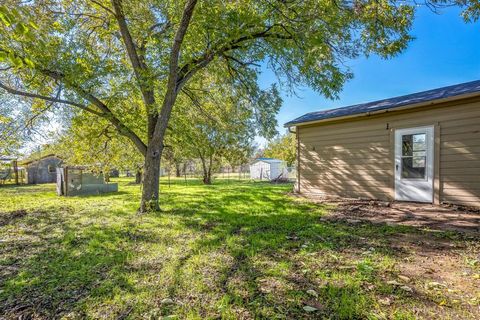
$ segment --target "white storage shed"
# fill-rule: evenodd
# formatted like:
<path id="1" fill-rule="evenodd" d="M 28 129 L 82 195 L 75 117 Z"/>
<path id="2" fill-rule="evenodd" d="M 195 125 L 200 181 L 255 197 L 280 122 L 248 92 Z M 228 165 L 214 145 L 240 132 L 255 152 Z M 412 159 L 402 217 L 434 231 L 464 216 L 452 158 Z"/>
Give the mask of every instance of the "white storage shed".
<path id="1" fill-rule="evenodd" d="M 256 158 L 250 165 L 250 178 L 252 179 L 267 180 L 272 181 L 270 180 L 275 180 L 281 178 L 288 178 L 288 173 L 286 163 L 282 160 L 270 158 Z"/>

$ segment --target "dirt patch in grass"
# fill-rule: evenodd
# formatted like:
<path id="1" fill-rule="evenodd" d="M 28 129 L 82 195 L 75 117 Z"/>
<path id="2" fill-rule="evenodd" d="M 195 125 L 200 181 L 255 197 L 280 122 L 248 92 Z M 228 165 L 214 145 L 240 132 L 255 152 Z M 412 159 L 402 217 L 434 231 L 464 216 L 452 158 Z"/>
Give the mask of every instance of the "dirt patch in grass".
<path id="1" fill-rule="evenodd" d="M 335 208 L 319 220 L 337 223 L 345 223 L 355 228 L 382 226 L 386 228 L 395 228 L 399 231 L 385 236 L 385 241 L 382 247 L 391 252 L 396 259 L 395 268 L 390 272 L 385 272 L 379 276 L 394 290 L 378 296 L 385 309 L 395 310 L 400 302 L 399 295 L 403 296 L 402 303 L 408 305 L 409 301 L 415 301 L 411 311 L 418 318 L 432 318 L 434 313 L 439 318 L 470 318 L 474 315 L 480 316 L 480 215 L 477 209 L 449 206 L 440 206 L 428 204 L 372 201 L 367 200 L 337 199 L 317 199 L 312 201 L 321 205 L 329 204 Z M 360 237 L 358 246 L 365 245 L 367 239 Z M 349 249 L 351 260 L 358 251 Z"/>
<path id="2" fill-rule="evenodd" d="M 335 204 L 335 209 L 325 218 L 332 220 L 344 220 L 351 223 L 355 223 L 366 221 L 376 224 L 401 225 L 440 231 L 453 231 L 478 235 L 480 234 L 480 213 L 479 209 L 454 206 L 425 204 L 420 203 L 388 202 L 368 200 L 363 200 L 345 199 L 343 200 L 333 199 L 312 200 L 321 204 Z"/>
<path id="3" fill-rule="evenodd" d="M 422 234 L 400 234 L 392 236 L 388 240 L 392 249 L 407 253 L 405 257 L 399 260 L 396 266 L 396 281 L 411 288 L 414 295 L 420 300 L 424 300 L 426 305 L 437 308 L 440 314 L 453 316 L 449 313 L 454 308 L 468 314 L 480 314 L 480 247 L 477 239 L 469 238 L 456 234 L 450 234 L 451 237 L 439 237 L 436 233 L 430 234 L 420 233 Z M 423 314 L 424 310 L 417 308 L 417 312 L 427 318 L 429 314 Z"/>
<path id="4" fill-rule="evenodd" d="M 22 218 L 27 215 L 27 211 L 23 210 L 14 210 L 16 211 L 7 212 L 3 212 L 5 213 L 0 212 L 0 226 L 5 226 L 14 222 L 17 220 Z"/>

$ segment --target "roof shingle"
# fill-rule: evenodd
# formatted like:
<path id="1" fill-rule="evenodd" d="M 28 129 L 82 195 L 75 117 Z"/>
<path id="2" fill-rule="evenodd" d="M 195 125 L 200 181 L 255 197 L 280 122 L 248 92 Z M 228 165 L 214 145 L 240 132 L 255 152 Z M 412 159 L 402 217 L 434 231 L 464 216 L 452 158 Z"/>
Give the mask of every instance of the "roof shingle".
<path id="1" fill-rule="evenodd" d="M 308 113 L 286 123 L 284 127 L 292 126 L 303 123 L 327 119 L 331 119 L 346 116 L 366 113 L 383 110 L 393 109 L 405 106 L 441 99 L 473 93 L 480 92 L 480 80 L 444 87 L 430 90 L 381 100 L 339 108 L 327 110 Z"/>

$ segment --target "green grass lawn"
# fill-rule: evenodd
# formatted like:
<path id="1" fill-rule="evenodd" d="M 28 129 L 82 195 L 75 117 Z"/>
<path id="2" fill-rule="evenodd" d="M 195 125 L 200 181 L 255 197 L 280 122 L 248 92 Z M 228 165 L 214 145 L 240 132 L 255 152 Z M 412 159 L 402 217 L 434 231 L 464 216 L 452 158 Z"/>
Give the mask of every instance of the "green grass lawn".
<path id="1" fill-rule="evenodd" d="M 137 216 L 140 188 L 121 178 L 118 194 L 68 198 L 55 196 L 55 185 L 0 187 L 0 317 L 14 318 L 117 319 L 348 319 L 406 319 L 438 317 L 472 319 L 479 315 L 478 300 L 458 301 L 422 292 L 406 290 L 391 282 L 398 279 L 399 265 L 416 253 L 402 251 L 392 245 L 392 239 L 401 235 L 427 236 L 424 231 L 406 227 L 367 224 L 355 225 L 339 222 L 329 222 L 322 218 L 330 209 L 287 195 L 293 186 L 217 180 L 214 185 L 206 186 L 190 180 L 186 186 L 178 179 L 170 188 L 164 180 L 161 185 L 161 200 L 163 212 Z M 429 236 L 463 246 L 465 259 L 474 257 L 474 240 L 464 239 L 452 233 L 444 234 Z"/>

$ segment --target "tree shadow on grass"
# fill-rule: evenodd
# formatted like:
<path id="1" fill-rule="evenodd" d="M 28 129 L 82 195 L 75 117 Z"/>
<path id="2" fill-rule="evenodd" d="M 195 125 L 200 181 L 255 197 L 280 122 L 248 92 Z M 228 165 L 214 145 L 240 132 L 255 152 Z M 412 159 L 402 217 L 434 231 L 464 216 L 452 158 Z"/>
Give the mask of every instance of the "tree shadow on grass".
<path id="1" fill-rule="evenodd" d="M 438 237 L 449 237 L 453 235 L 433 233 L 415 227 L 365 223 L 353 224 L 343 221 L 327 221 L 320 218 L 329 206 L 316 206 L 310 203 L 296 201 L 292 198 L 273 196 L 271 190 L 259 190 L 254 193 L 224 196 L 216 194 L 189 202 L 190 208 L 198 208 L 202 213 L 195 216 L 195 210 L 175 210 L 170 213 L 180 218 L 185 227 L 205 235 L 190 248 L 192 253 L 219 250 L 234 258 L 223 270 L 217 285 L 225 300 L 240 314 L 244 313 L 245 317 L 268 318 L 281 315 L 287 318 L 317 318 L 321 317 L 341 319 L 363 318 L 371 316 L 372 305 L 379 304 L 374 300 L 377 296 L 393 294 L 412 303 L 433 308 L 439 307 L 431 299 L 418 292 L 399 289 L 398 284 L 389 284 L 388 280 L 396 279 L 396 271 L 380 264 L 393 260 L 402 260 L 412 253 L 400 247 L 395 242 L 400 237 L 414 235 L 418 250 L 432 251 L 439 254 L 453 252 L 455 247 L 438 245 Z M 263 206 L 263 211 L 256 214 L 242 208 L 246 202 L 253 208 Z M 269 269 L 283 264 L 288 266 L 284 274 L 276 274 Z M 178 267 L 180 274 L 187 261 L 187 256 Z M 317 310 L 310 313 L 305 311 L 305 306 L 312 306 Z M 318 297 L 305 293 L 313 288 Z M 212 202 L 216 205 L 214 210 L 202 210 L 211 207 Z M 241 286 L 246 286 L 242 293 Z"/>
<path id="2" fill-rule="evenodd" d="M 363 223 L 354 225 L 341 221 L 327 221 L 321 218 L 330 207 L 316 205 L 286 196 L 284 187 L 241 184 L 237 187 L 220 185 L 192 192 L 173 189 L 164 195 L 164 202 L 175 204 L 162 212 L 135 219 L 135 213 L 117 216 L 108 223 L 77 225 L 66 216 L 43 213 L 33 217 L 31 213 L 11 221 L 14 227 L 27 226 L 23 236 L 0 242 L 1 270 L 0 309 L 5 316 L 49 318 L 64 316 L 74 312 L 77 318 L 92 316 L 93 308 L 88 302 L 112 303 L 104 317 L 136 318 L 145 316 L 149 308 L 158 308 L 158 315 L 176 314 L 181 318 L 192 314 L 202 318 L 212 318 L 361 319 L 372 315 L 377 296 L 394 294 L 415 304 L 429 304 L 428 298 L 416 293 L 399 292 L 397 286 L 388 284 L 386 276 L 396 273 L 388 266 L 388 261 L 406 258 L 410 253 L 392 245 L 392 238 L 414 234 L 425 250 L 452 251 L 450 246 L 431 246 L 433 234 L 411 227 Z M 145 298 L 143 308 L 134 303 L 114 300 L 119 293 Z M 161 300 L 168 297 L 173 299 L 174 304 L 164 305 Z M 138 275 L 143 282 L 132 282 L 131 275 Z M 316 311 L 305 311 L 305 306 L 314 307 Z M 308 294 L 307 290 L 315 290 L 315 294 Z"/>
<path id="3" fill-rule="evenodd" d="M 27 211 L 3 213 L 8 217 L 0 227 L 6 228 L 0 232 L 0 318 L 45 319 L 59 318 L 64 316 L 76 318 L 91 317 L 89 299 L 100 301 L 107 301 L 114 298 L 118 292 L 136 294 L 138 288 L 129 279 L 130 274 L 152 266 L 146 265 L 131 265 L 131 257 L 135 256 L 137 249 L 152 243 L 172 243 L 175 239 L 168 236 L 162 236 L 145 229 L 140 230 L 131 220 L 135 220 L 136 214 L 126 216 L 119 214 L 107 223 L 102 223 L 101 217 L 94 217 L 95 220 L 78 223 L 78 217 L 74 217 L 74 208 L 62 207 L 62 212 L 41 211 L 37 212 Z M 121 305 L 111 307 L 110 314 L 98 315 L 110 317 L 128 316 L 132 306 Z"/>
<path id="4" fill-rule="evenodd" d="M 132 286 L 125 277 L 128 257 L 132 252 L 131 234 L 116 226 L 96 225 L 86 226 L 80 230 L 65 220 L 61 220 L 61 215 L 36 214 L 30 213 L 30 219 L 12 227 L 20 228 L 30 224 L 31 228 L 20 237 L 10 240 L 5 240 L 0 243 L 1 268 L 0 279 L 0 313 L 8 318 L 30 318 L 49 319 L 68 314 L 72 311 L 78 312 L 77 316 L 82 317 L 83 299 L 91 295 L 102 297 L 112 296 L 113 289 L 134 290 Z"/>

